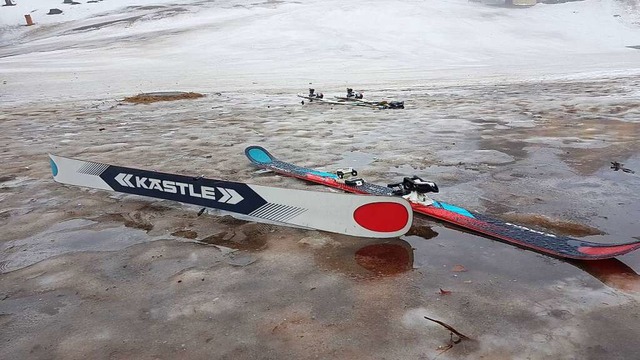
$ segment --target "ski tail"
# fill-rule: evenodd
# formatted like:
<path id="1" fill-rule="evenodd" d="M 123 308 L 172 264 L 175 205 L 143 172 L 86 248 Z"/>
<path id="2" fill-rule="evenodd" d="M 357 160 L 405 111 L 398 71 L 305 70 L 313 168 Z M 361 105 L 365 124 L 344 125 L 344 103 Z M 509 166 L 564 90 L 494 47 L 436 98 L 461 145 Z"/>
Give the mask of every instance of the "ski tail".
<path id="1" fill-rule="evenodd" d="M 315 178 L 337 180 L 338 178 L 337 174 L 311 169 L 301 167 L 280 161 L 261 146 L 250 146 L 245 149 L 245 154 L 252 163 L 258 167 L 275 171 L 279 173 L 288 175 L 311 181 Z"/>
<path id="2" fill-rule="evenodd" d="M 605 259 L 614 257 L 626 254 L 640 248 L 640 242 L 631 242 L 624 244 L 615 244 L 611 245 L 603 244 L 586 245 L 580 246 L 578 250 L 583 254 L 589 255 L 590 259 Z"/>
<path id="3" fill-rule="evenodd" d="M 109 165 L 85 161 L 81 161 L 49 154 L 51 170 L 55 181 L 61 183 L 72 185 L 81 186 L 104 190 L 115 190 L 105 182 L 100 176 L 109 166 Z"/>
<path id="4" fill-rule="evenodd" d="M 273 156 L 265 149 L 259 146 L 250 146 L 245 149 L 245 154 L 249 160 L 253 163 L 257 165 L 265 165 L 273 162 L 278 159 Z"/>
<path id="5" fill-rule="evenodd" d="M 412 224 L 413 213 L 407 201 L 390 197 L 382 198 L 269 187 L 228 181 L 187 176 L 130 168 L 49 155 L 54 180 L 60 183 L 176 201 L 226 211 L 259 219 L 354 236 L 378 238 L 398 237 L 406 233 Z"/>

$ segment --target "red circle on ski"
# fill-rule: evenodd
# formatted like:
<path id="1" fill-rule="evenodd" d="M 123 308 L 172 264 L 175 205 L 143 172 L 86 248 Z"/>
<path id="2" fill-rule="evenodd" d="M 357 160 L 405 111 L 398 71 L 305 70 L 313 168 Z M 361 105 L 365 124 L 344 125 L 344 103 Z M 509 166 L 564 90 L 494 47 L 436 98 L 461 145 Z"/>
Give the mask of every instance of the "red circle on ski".
<path id="1" fill-rule="evenodd" d="M 401 230 L 406 226 L 409 219 L 409 214 L 407 208 L 399 203 L 385 202 L 379 202 L 362 205 L 353 212 L 354 220 L 361 226 L 369 230 L 379 232 L 393 232 Z"/>

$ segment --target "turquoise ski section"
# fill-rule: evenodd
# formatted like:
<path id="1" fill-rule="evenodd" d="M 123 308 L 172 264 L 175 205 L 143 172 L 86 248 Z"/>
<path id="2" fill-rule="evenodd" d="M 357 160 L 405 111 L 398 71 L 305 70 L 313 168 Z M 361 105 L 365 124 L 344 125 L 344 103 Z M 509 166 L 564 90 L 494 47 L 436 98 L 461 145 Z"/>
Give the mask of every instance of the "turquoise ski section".
<path id="1" fill-rule="evenodd" d="M 338 179 L 338 177 L 336 174 L 325 172 L 314 170 L 309 169 L 309 173 L 320 176 L 325 177 L 336 179 Z"/>
<path id="2" fill-rule="evenodd" d="M 252 149 L 248 150 L 247 155 L 251 157 L 251 159 L 258 163 L 265 164 L 269 163 L 273 161 L 272 157 L 266 152 L 261 149 L 257 148 L 250 148 Z"/>
<path id="3" fill-rule="evenodd" d="M 254 146 L 256 147 L 250 147 L 244 152 L 249 158 L 252 161 L 259 164 L 268 164 L 272 163 L 277 160 L 272 157 L 267 151 L 260 147 Z M 336 179 L 339 177 L 335 174 L 311 169 L 303 168 L 299 168 L 308 173 L 319 176 L 329 178 Z"/>
<path id="4" fill-rule="evenodd" d="M 50 157 L 50 164 L 52 172 L 54 177 L 57 176 L 58 172 L 58 168 L 54 161 Z"/>
<path id="5" fill-rule="evenodd" d="M 434 201 L 433 204 L 434 206 L 442 208 L 446 210 L 454 212 L 459 214 L 465 216 L 472 218 L 476 218 L 469 211 L 463 208 L 450 204 L 442 202 Z"/>

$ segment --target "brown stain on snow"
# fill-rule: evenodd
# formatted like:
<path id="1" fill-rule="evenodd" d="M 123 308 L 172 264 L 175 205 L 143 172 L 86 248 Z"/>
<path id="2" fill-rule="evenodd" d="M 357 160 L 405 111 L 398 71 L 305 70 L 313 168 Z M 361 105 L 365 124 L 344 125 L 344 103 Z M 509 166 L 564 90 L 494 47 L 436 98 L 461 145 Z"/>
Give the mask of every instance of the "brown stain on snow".
<path id="1" fill-rule="evenodd" d="M 198 235 L 196 231 L 185 229 L 181 229 L 183 230 L 178 230 L 172 233 L 171 235 L 173 236 L 180 237 L 188 239 L 196 239 Z"/>
<path id="2" fill-rule="evenodd" d="M 200 241 L 209 244 L 218 245 L 240 250 L 253 251 L 257 251 L 264 250 L 267 246 L 267 241 L 272 230 L 272 226 L 258 223 L 249 223 L 243 222 L 241 226 L 230 227 L 227 231 L 223 231 L 206 237 Z"/>
<path id="3" fill-rule="evenodd" d="M 418 236 L 426 240 L 434 238 L 439 235 L 438 234 L 438 233 L 428 226 L 418 224 L 418 220 L 414 219 L 414 223 L 406 234 L 408 236 Z"/>
<path id="4" fill-rule="evenodd" d="M 190 99 L 195 99 L 200 98 L 205 96 L 199 93 L 191 92 L 173 92 L 171 93 L 144 93 L 140 94 L 130 97 L 125 97 L 122 101 L 131 103 L 140 104 L 147 104 L 162 101 L 172 101 Z"/>
<path id="5" fill-rule="evenodd" d="M 128 214 L 114 213 L 110 213 L 97 217 L 99 218 L 94 219 L 99 222 L 116 222 L 123 223 L 125 227 L 149 231 L 153 229 L 153 225 L 143 219 L 140 213 Z"/>

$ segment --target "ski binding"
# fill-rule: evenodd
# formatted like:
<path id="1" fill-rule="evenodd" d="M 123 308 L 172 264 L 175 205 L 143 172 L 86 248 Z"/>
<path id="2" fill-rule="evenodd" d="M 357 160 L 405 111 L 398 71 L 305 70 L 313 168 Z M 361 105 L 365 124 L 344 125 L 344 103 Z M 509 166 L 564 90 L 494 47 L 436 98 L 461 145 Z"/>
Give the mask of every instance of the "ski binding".
<path id="1" fill-rule="evenodd" d="M 416 191 L 412 191 L 408 194 L 401 197 L 411 202 L 416 203 L 427 206 L 431 205 L 435 202 L 434 201 L 423 193 L 421 193 Z"/>
<path id="2" fill-rule="evenodd" d="M 433 182 L 424 180 L 419 177 L 414 175 L 413 177 L 405 177 L 402 182 L 386 185 L 393 190 L 393 195 L 403 196 L 408 195 L 413 192 L 415 192 L 419 194 L 423 194 L 431 192 L 439 192 L 438 186 Z"/>
<path id="3" fill-rule="evenodd" d="M 345 185 L 356 187 L 363 186 L 365 182 L 364 181 L 363 179 L 359 178 L 357 179 L 350 179 L 344 180 Z"/>
<path id="4" fill-rule="evenodd" d="M 353 176 L 354 178 L 358 174 L 356 170 L 350 167 L 346 168 L 337 169 L 335 172 L 339 179 L 343 179 L 348 178 Z"/>

